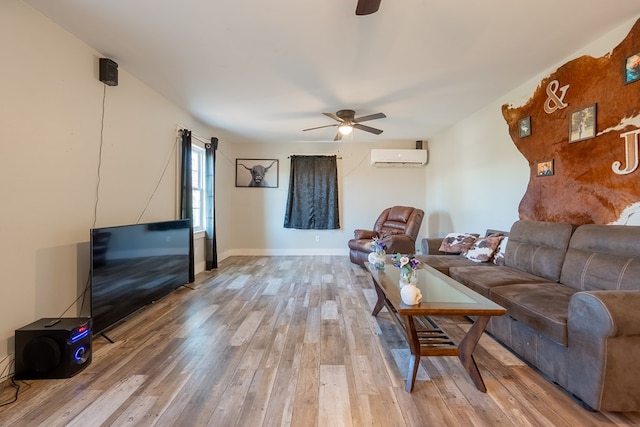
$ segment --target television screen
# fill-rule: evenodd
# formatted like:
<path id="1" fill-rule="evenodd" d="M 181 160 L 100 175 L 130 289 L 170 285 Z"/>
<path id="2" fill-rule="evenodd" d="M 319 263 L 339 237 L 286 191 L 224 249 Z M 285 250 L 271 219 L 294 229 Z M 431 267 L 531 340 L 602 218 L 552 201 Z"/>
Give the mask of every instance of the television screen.
<path id="1" fill-rule="evenodd" d="M 190 220 L 175 220 L 163 222 L 129 225 L 91 229 L 90 243 L 91 257 L 91 312 L 93 320 L 93 333 L 98 335 L 143 307 L 161 298 L 189 281 L 189 239 L 191 231 Z"/>

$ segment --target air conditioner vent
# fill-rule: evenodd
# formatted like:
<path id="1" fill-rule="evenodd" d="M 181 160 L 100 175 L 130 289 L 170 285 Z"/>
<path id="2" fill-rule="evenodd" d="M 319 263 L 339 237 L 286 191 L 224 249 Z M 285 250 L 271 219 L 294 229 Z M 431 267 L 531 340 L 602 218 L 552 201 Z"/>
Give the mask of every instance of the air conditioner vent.
<path id="1" fill-rule="evenodd" d="M 371 149 L 371 165 L 378 167 L 415 167 L 424 166 L 428 160 L 428 150 L 412 149 Z"/>

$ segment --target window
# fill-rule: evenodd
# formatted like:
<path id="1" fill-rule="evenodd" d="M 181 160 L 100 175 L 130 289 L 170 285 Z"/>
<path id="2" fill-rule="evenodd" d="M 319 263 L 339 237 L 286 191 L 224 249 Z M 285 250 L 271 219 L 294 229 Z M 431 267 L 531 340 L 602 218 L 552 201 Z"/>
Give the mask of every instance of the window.
<path id="1" fill-rule="evenodd" d="M 204 222 L 206 213 L 205 208 L 205 190 L 204 186 L 205 182 L 205 169 L 204 165 L 205 155 L 205 150 L 196 144 L 192 144 L 192 181 L 193 225 L 194 232 L 204 231 Z"/>

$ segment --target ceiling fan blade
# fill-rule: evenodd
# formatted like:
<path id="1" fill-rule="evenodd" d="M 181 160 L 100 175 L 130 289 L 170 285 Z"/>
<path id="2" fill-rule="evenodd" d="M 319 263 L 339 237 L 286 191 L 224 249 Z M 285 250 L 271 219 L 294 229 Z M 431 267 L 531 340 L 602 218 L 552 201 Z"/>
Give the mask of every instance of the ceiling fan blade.
<path id="1" fill-rule="evenodd" d="M 340 118 L 336 115 L 337 114 L 332 113 L 321 113 L 339 122 L 341 122 L 344 120 Z"/>
<path id="2" fill-rule="evenodd" d="M 382 118 L 386 118 L 386 115 L 382 113 L 375 113 L 377 114 L 373 114 L 356 118 L 352 121 L 355 123 L 358 123 L 366 121 L 378 119 Z"/>
<path id="3" fill-rule="evenodd" d="M 341 140 L 343 135 L 342 134 L 342 133 L 338 131 L 335 136 L 334 141 L 339 141 Z"/>
<path id="4" fill-rule="evenodd" d="M 354 123 L 353 126 L 354 128 L 368 132 L 378 135 L 382 133 L 383 132 L 382 130 L 367 126 L 356 123 Z"/>
<path id="5" fill-rule="evenodd" d="M 366 15 L 374 13 L 378 11 L 381 1 L 382 0 L 358 0 L 356 11 L 356 15 Z"/>
<path id="6" fill-rule="evenodd" d="M 339 125 L 337 124 L 329 124 L 331 125 L 327 125 L 316 127 L 305 129 L 302 130 L 305 131 L 306 131 L 319 129 L 329 127 L 334 127 Z"/>

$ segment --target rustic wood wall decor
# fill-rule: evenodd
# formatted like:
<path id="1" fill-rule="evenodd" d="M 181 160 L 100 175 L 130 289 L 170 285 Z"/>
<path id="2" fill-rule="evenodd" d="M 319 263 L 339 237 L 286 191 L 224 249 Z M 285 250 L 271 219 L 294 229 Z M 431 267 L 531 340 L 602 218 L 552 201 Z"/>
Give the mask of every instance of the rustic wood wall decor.
<path id="1" fill-rule="evenodd" d="M 566 63 L 542 81 L 526 104 L 520 107 L 502 105 L 502 113 L 508 125 L 511 139 L 530 164 L 530 178 L 528 187 L 519 207 L 520 218 L 527 219 L 570 222 L 574 224 L 597 223 L 629 223 L 632 216 L 637 224 L 640 214 L 640 171 L 638 167 L 640 123 L 640 72 L 640 20 L 638 20 L 624 40 L 609 54 L 599 58 L 583 56 Z M 552 160 L 554 174 L 540 180 L 538 165 Z"/>

